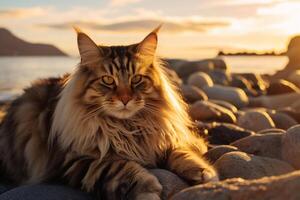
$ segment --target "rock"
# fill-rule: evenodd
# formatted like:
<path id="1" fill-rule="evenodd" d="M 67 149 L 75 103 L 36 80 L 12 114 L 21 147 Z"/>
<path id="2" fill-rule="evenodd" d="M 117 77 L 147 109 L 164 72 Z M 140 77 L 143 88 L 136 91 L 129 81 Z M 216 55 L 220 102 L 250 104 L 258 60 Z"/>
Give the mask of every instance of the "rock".
<path id="1" fill-rule="evenodd" d="M 230 83 L 230 86 L 235 87 L 237 87 L 243 89 L 252 89 L 251 83 L 245 78 L 239 75 L 234 75 L 233 74 L 232 79 Z"/>
<path id="2" fill-rule="evenodd" d="M 262 130 L 276 127 L 273 121 L 269 115 L 265 112 L 261 111 L 248 111 L 243 114 L 245 115 L 240 116 L 237 121 L 237 125 L 243 128 L 251 130 L 256 132 Z"/>
<path id="3" fill-rule="evenodd" d="M 200 89 L 196 87 L 187 85 L 181 85 L 181 93 L 185 101 L 190 104 L 200 100 L 205 100 L 205 102 L 208 98 L 206 94 Z"/>
<path id="4" fill-rule="evenodd" d="M 268 113 L 270 117 L 271 117 L 275 124 L 275 127 L 286 130 L 293 126 L 298 124 L 298 122 L 288 115 L 284 113 L 273 111 L 269 111 Z"/>
<path id="5" fill-rule="evenodd" d="M 264 91 L 266 90 L 266 86 L 265 82 L 262 77 L 261 75 L 252 73 L 242 73 L 240 74 L 236 74 L 241 76 L 248 80 L 251 84 L 251 87 L 256 90 L 260 91 Z"/>
<path id="6" fill-rule="evenodd" d="M 210 100 L 210 102 L 211 102 L 218 105 L 228 109 L 229 110 L 234 113 L 238 112 L 237 108 L 235 106 L 228 102 L 220 100 Z"/>
<path id="7" fill-rule="evenodd" d="M 296 92 L 300 92 L 299 88 L 291 82 L 282 79 L 271 82 L 267 90 L 267 95 L 275 95 L 289 93 Z"/>
<path id="8" fill-rule="evenodd" d="M 248 105 L 248 98 L 244 91 L 238 88 L 215 85 L 211 87 L 204 87 L 203 90 L 207 95 L 209 99 L 217 100 L 221 100 L 226 101 L 234 105 L 238 108 L 244 107 Z"/>
<path id="9" fill-rule="evenodd" d="M 187 62 L 187 60 L 181 59 L 167 59 L 165 60 L 167 64 L 166 66 L 171 69 L 175 70 L 176 73 L 178 69 L 181 65 L 182 65 Z"/>
<path id="10" fill-rule="evenodd" d="M 191 105 L 189 111 L 190 115 L 193 120 L 206 121 L 216 121 L 233 123 L 236 122 L 236 118 L 234 114 L 229 110 L 225 108 L 215 104 L 208 101 L 197 101 Z"/>
<path id="11" fill-rule="evenodd" d="M 188 184 L 185 182 L 175 174 L 169 171 L 162 169 L 151 169 L 150 172 L 156 176 L 163 187 L 162 196 L 162 200 L 166 200 L 170 198 L 171 196 L 184 189 L 188 187 Z"/>
<path id="12" fill-rule="evenodd" d="M 284 134 L 280 133 L 276 132 L 277 133 L 265 133 L 264 135 L 260 135 L 258 134 L 243 138 L 234 142 L 229 145 L 231 145 L 238 148 L 239 150 L 249 154 L 253 154 L 257 156 L 269 157 L 272 158 L 281 159 L 281 143 L 282 135 Z"/>
<path id="13" fill-rule="evenodd" d="M 296 111 L 299 111 L 300 109 L 300 100 L 297 100 L 297 101 L 293 103 L 290 107 L 292 109 Z"/>
<path id="14" fill-rule="evenodd" d="M 229 144 L 233 142 L 242 138 L 247 137 L 254 134 L 254 132 L 247 130 L 244 129 L 235 125 L 226 123 L 214 123 L 207 129 L 207 134 L 208 136 L 207 140 L 212 144 Z"/>
<path id="15" fill-rule="evenodd" d="M 194 73 L 190 75 L 187 81 L 188 85 L 195 86 L 199 88 L 202 88 L 206 86 L 210 87 L 213 86 L 213 82 L 209 75 L 203 72 L 196 72 L 198 73 Z"/>
<path id="16" fill-rule="evenodd" d="M 256 156 L 248 154 L 241 152 L 229 152 L 220 157 L 214 164 L 214 166 L 218 173 L 221 181 L 230 178 L 236 178 L 238 177 L 246 179 L 255 179 L 267 176 L 271 176 L 280 175 L 291 172 L 294 170 L 288 163 L 275 159 L 264 157 Z"/>
<path id="17" fill-rule="evenodd" d="M 265 129 L 258 132 L 256 133 L 258 134 L 262 134 L 260 135 L 271 133 L 278 133 L 282 134 L 286 133 L 286 131 L 282 129 L 275 128 L 271 128 L 269 129 Z"/>
<path id="18" fill-rule="evenodd" d="M 221 156 L 229 152 L 235 151 L 239 151 L 238 150 L 236 147 L 228 145 L 220 145 L 218 146 L 217 146 L 207 151 L 207 152 L 202 156 L 206 159 L 211 163 L 213 163 L 218 160 Z"/>
<path id="19" fill-rule="evenodd" d="M 298 112 L 294 110 L 286 109 L 280 110 L 281 113 L 284 113 L 288 115 L 298 122 L 299 124 L 300 122 L 300 112 Z"/>
<path id="20" fill-rule="evenodd" d="M 289 81 L 293 83 L 299 87 L 300 87 L 300 70 L 297 70 L 295 71 L 288 76 L 287 79 Z"/>
<path id="21" fill-rule="evenodd" d="M 300 93 L 288 93 L 284 94 L 268 96 L 263 96 L 252 98 L 249 99 L 249 106 L 252 107 L 263 107 L 271 109 L 282 109 L 286 108 L 290 106 L 294 103 L 300 99 Z"/>
<path id="22" fill-rule="evenodd" d="M 211 78 L 214 84 L 223 85 L 229 85 L 229 83 L 230 83 L 232 79 L 230 75 L 227 71 L 221 70 L 211 70 L 213 71 L 209 71 L 208 74 Z"/>
<path id="23" fill-rule="evenodd" d="M 300 169 L 300 161 L 299 157 L 300 153 L 300 125 L 297 125 L 287 130 L 286 134 L 283 135 L 282 142 L 282 158 L 289 163 L 294 167 L 297 169 Z"/>
<path id="24" fill-rule="evenodd" d="M 221 182 L 213 182 L 205 184 L 194 186 L 183 190 L 172 197 L 171 200 L 237 200 L 296 200 L 300 199 L 300 171 L 296 171 L 285 175 L 271 177 L 267 177 L 259 179 L 253 180 L 244 180 L 240 178 L 229 179 Z"/>
<path id="25" fill-rule="evenodd" d="M 219 59 L 204 59 L 206 60 L 196 61 L 186 62 L 181 65 L 177 68 L 177 74 L 182 78 L 187 78 L 189 75 L 199 71 L 206 72 L 207 72 L 214 69 L 222 69 L 226 70 L 227 68 L 226 64 L 223 60 Z"/>
<path id="26" fill-rule="evenodd" d="M 294 36 L 290 41 L 288 46 L 287 55 L 289 59 L 289 62 L 285 69 L 287 70 L 290 69 L 294 70 L 296 69 L 300 69 L 300 60 L 299 56 L 300 46 L 300 36 Z"/>

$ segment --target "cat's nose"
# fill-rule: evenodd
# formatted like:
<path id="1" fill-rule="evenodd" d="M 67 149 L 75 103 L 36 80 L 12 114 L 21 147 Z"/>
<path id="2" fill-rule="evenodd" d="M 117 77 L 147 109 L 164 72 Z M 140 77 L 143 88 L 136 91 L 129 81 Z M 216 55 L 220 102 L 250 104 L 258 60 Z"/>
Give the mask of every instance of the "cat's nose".
<path id="1" fill-rule="evenodd" d="M 133 98 L 131 96 L 126 94 L 127 95 L 124 95 L 120 96 L 120 99 L 125 106 L 127 105 L 127 103 Z"/>

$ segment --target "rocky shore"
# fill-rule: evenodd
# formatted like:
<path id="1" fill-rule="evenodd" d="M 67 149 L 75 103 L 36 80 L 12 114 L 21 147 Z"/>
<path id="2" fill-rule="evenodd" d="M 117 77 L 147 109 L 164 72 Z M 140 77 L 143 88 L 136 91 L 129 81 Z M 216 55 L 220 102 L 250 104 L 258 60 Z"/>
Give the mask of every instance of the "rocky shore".
<path id="1" fill-rule="evenodd" d="M 189 105 L 189 111 L 191 118 L 195 121 L 200 135 L 206 138 L 209 144 L 209 150 L 204 156 L 213 164 L 220 176 L 220 181 L 191 187 L 173 173 L 160 169 L 150 171 L 157 176 L 164 187 L 163 199 L 181 200 L 198 199 L 221 199 L 244 200 L 256 199 L 293 200 L 300 199 L 300 145 L 300 59 L 298 63 L 291 59 L 296 59 L 294 45 L 290 45 L 290 62 L 287 68 L 273 75 L 264 75 L 249 73 L 232 73 L 224 61 L 220 59 L 210 59 L 198 61 L 168 60 L 169 66 L 169 75 L 178 86 L 184 99 Z M 5 113 L 7 103 L 1 103 L 0 108 L 0 122 Z M 296 39 L 300 44 L 300 38 Z"/>

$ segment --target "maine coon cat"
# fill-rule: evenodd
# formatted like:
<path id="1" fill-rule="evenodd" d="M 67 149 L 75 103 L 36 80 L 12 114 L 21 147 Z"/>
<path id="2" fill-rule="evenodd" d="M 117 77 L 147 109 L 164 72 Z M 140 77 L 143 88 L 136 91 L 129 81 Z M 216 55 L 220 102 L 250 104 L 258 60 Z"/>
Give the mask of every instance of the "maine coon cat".
<path id="1" fill-rule="evenodd" d="M 152 200 L 160 199 L 162 187 L 156 177 L 146 169 L 160 167 L 170 170 L 191 184 L 196 184 L 213 181 L 218 179 L 216 172 L 201 156 L 207 149 L 203 139 L 195 136 L 193 125 L 186 111 L 186 106 L 173 83 L 169 80 L 165 67 L 155 56 L 157 45 L 157 28 L 146 37 L 142 42 L 127 46 L 98 46 L 83 32 L 77 30 L 78 45 L 81 61 L 74 73 L 62 77 L 45 79 L 37 81 L 12 103 L 0 127 L 0 150 L 2 171 L 13 181 L 18 184 L 28 184 L 55 181 L 59 181 L 72 186 L 94 194 L 100 199 L 147 199 Z"/>

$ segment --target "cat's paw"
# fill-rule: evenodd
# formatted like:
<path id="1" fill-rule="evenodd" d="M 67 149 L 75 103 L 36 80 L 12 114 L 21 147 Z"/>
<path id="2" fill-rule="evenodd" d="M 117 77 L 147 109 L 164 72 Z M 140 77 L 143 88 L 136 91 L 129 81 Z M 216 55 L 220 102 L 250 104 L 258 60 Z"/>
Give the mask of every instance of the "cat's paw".
<path id="1" fill-rule="evenodd" d="M 219 181 L 219 179 L 218 175 L 214 169 L 210 168 L 206 168 L 202 170 L 194 170 L 189 173 L 188 172 L 188 177 L 186 177 L 188 181 L 189 181 L 193 184 L 201 184 L 211 182 L 215 182 Z"/>
<path id="2" fill-rule="evenodd" d="M 148 174 L 140 178 L 136 185 L 133 189 L 132 192 L 129 193 L 128 199 L 141 200 L 159 200 L 161 199 L 160 196 L 163 188 L 158 179 L 153 175 Z"/>

